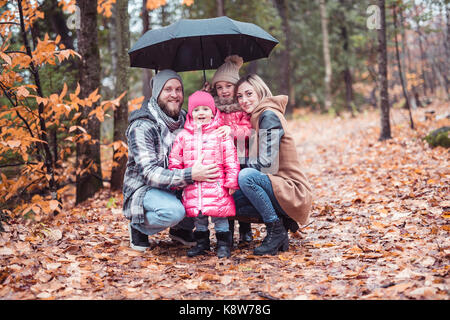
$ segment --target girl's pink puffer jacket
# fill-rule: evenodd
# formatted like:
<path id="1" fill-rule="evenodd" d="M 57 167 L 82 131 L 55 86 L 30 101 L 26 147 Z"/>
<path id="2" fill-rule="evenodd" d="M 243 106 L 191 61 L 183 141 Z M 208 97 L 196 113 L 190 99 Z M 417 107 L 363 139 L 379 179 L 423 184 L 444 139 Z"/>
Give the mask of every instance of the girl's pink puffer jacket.
<path id="1" fill-rule="evenodd" d="M 251 129 L 250 116 L 243 111 L 237 111 L 229 113 L 222 113 L 222 119 L 223 125 L 231 126 L 233 136 L 239 138 L 244 138 L 250 136 Z"/>
<path id="2" fill-rule="evenodd" d="M 220 177 L 213 182 L 200 182 L 196 181 L 192 184 L 188 185 L 183 191 L 182 201 L 186 211 L 186 216 L 191 217 L 197 217 L 200 210 L 203 215 L 218 217 L 226 217 L 235 215 L 235 206 L 233 198 L 229 193 L 228 188 L 239 189 L 238 182 L 238 177 L 240 166 L 237 157 L 237 153 L 231 137 L 222 138 L 213 132 L 222 124 L 220 111 L 218 109 L 213 120 L 208 124 L 196 127 L 191 117 L 188 114 L 184 128 L 177 136 L 172 147 L 169 159 L 169 169 L 175 168 L 180 169 L 192 167 L 201 154 L 204 154 L 203 165 L 216 164 L 219 168 Z"/>
<path id="3" fill-rule="evenodd" d="M 222 125 L 230 126 L 234 143 L 237 148 L 238 155 L 239 159 L 248 157 L 249 139 L 251 134 L 251 130 L 250 115 L 245 112 L 239 107 L 238 103 L 231 99 L 225 99 L 221 100 L 217 95 L 214 98 L 216 107 L 221 111 L 222 121 Z"/>

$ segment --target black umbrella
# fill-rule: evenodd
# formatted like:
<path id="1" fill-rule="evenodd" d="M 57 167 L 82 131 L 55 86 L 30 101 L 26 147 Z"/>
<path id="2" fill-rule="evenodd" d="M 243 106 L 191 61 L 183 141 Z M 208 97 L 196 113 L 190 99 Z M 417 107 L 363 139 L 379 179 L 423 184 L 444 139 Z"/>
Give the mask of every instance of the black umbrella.
<path id="1" fill-rule="evenodd" d="M 257 25 L 238 21 L 223 16 L 209 19 L 182 19 L 166 27 L 147 31 L 134 45 L 129 51 L 131 67 L 140 67 L 158 70 L 169 69 L 179 72 L 183 71 L 216 69 L 223 64 L 226 57 L 233 54 L 241 56 L 245 62 L 267 57 L 278 41 Z"/>

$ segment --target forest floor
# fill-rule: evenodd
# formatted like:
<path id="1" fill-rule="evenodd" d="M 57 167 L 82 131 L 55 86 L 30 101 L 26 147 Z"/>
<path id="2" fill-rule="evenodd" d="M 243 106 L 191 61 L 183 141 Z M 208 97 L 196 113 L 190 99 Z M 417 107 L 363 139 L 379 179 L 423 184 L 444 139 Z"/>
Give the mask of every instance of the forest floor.
<path id="1" fill-rule="evenodd" d="M 347 115 L 335 118 L 326 115 L 300 114 L 288 124 L 294 133 L 301 162 L 314 190 L 314 204 L 310 222 L 290 237 L 290 250 L 279 255 L 257 257 L 251 253 L 265 236 L 264 225 L 252 224 L 255 242 L 248 247 L 237 246 L 229 259 L 217 259 L 214 252 L 206 256 L 191 258 L 186 257 L 186 249 L 170 240 L 166 231 L 151 237 L 152 249 L 142 253 L 129 248 L 127 222 L 121 211 L 122 195 L 104 190 L 85 203 L 75 206 L 73 193 L 67 193 L 63 212 L 54 218 L 31 222 L 11 219 L 4 227 L 6 231 L 0 234 L 0 299 L 292 299 L 449 299 L 450 242 L 449 151 L 441 147 L 432 149 L 421 138 L 432 130 L 448 123 L 449 104 L 436 101 L 425 108 L 413 111 L 416 130 L 409 129 L 407 110 L 392 109 L 392 140 L 379 142 L 379 112 L 367 110 L 353 118 Z M 435 115 L 426 120 L 425 111 L 435 110 Z"/>

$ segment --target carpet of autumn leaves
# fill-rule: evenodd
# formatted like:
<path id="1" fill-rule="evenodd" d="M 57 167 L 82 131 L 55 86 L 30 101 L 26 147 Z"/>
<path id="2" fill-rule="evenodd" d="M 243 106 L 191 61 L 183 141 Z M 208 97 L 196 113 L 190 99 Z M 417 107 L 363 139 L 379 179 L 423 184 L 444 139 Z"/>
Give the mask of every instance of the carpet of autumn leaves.
<path id="1" fill-rule="evenodd" d="M 185 256 L 186 249 L 171 241 L 167 231 L 151 237 L 152 249 L 142 253 L 131 250 L 128 244 L 127 222 L 121 211 L 121 195 L 104 190 L 82 205 L 73 206 L 73 194 L 68 193 L 63 212 L 53 219 L 42 218 L 35 222 L 12 219 L 3 227 L 7 230 L 0 234 L 0 299 L 445 299 L 449 298 L 450 241 L 449 150 L 440 147 L 432 149 L 421 139 L 430 131 L 448 123 L 449 104 L 437 101 L 425 108 L 414 111 L 416 130 L 409 129 L 407 110 L 392 109 L 392 140 L 379 142 L 379 114 L 375 111 L 367 111 L 354 118 L 344 115 L 338 118 L 300 113 L 290 124 L 295 136 L 300 157 L 314 190 L 315 200 L 310 223 L 291 236 L 289 251 L 275 256 L 253 257 L 252 250 L 265 236 L 264 225 L 252 224 L 256 243 L 248 247 L 236 246 L 230 259 L 218 260 L 214 253 L 204 257 L 189 258 Z M 426 110 L 436 111 L 432 119 L 425 119 Z"/>

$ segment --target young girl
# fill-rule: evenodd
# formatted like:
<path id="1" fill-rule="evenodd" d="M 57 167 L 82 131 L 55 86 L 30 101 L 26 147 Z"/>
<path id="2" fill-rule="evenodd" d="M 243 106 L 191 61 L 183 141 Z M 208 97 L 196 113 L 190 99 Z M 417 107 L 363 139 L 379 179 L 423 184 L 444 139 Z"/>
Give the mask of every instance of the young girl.
<path id="1" fill-rule="evenodd" d="M 211 82 L 211 92 L 214 97 L 215 105 L 221 112 L 223 124 L 231 127 L 231 135 L 234 139 L 234 143 L 237 148 L 238 158 L 243 165 L 245 159 L 248 155 L 248 141 L 251 131 L 250 116 L 241 109 L 235 98 L 234 92 L 235 86 L 239 79 L 239 70 L 243 63 L 243 59 L 237 55 L 233 55 L 225 58 L 225 62 L 216 70 Z M 239 231 L 240 237 L 239 241 L 242 243 L 248 243 L 252 241 L 251 223 L 239 222 Z M 233 235 L 234 230 L 234 220 L 230 220 L 230 227 Z"/>
<path id="2" fill-rule="evenodd" d="M 236 150 L 230 136 L 222 138 L 215 131 L 221 124 L 221 118 L 220 111 L 216 109 L 213 98 L 209 93 L 202 91 L 197 91 L 188 98 L 188 113 L 184 129 L 177 135 L 169 157 L 169 169 L 180 169 L 192 167 L 197 159 L 203 159 L 203 165 L 215 163 L 219 168 L 220 177 L 211 182 L 196 182 L 186 187 L 183 191 L 182 201 L 185 208 L 187 217 L 194 217 L 196 246 L 190 249 L 186 254 L 191 257 L 204 254 L 210 249 L 210 243 L 208 225 L 208 219 L 210 215 L 215 227 L 217 242 L 217 254 L 219 258 L 230 257 L 232 240 L 227 217 L 235 216 L 235 205 L 232 195 L 238 188 L 238 176 L 240 168 Z"/>

